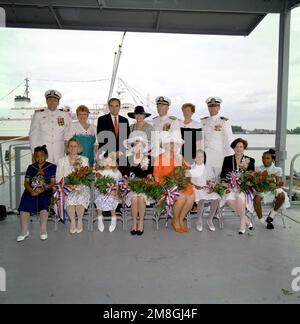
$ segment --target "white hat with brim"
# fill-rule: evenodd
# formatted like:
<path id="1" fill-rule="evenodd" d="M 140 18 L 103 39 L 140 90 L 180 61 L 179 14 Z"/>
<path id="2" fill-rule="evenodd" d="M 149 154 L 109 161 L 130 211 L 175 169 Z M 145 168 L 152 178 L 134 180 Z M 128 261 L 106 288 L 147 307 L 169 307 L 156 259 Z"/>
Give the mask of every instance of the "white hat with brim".
<path id="1" fill-rule="evenodd" d="M 131 133 L 130 134 L 129 138 L 124 141 L 123 142 L 124 147 L 128 150 L 126 151 L 132 152 L 133 150 L 132 144 L 138 141 L 142 143 L 143 143 L 144 149 L 143 148 L 143 153 L 146 153 L 150 151 L 151 149 L 151 145 L 150 145 L 146 135 L 145 132 L 136 130 Z"/>
<path id="2" fill-rule="evenodd" d="M 51 89 L 53 90 L 49 90 L 45 92 L 45 98 L 47 99 L 52 98 L 56 98 L 54 99 L 60 100 L 62 97 L 61 93 L 59 91 L 55 90 Z"/>
<path id="3" fill-rule="evenodd" d="M 184 140 L 181 137 L 181 136 L 180 132 L 174 131 L 175 132 L 170 132 L 164 131 L 161 135 L 161 146 L 163 147 L 167 145 L 168 144 L 173 143 L 177 144 L 181 146 L 184 144 Z"/>
<path id="4" fill-rule="evenodd" d="M 220 105 L 222 103 L 222 99 L 216 96 L 212 97 L 210 97 L 206 99 L 206 104 L 208 105 L 213 104 Z"/>

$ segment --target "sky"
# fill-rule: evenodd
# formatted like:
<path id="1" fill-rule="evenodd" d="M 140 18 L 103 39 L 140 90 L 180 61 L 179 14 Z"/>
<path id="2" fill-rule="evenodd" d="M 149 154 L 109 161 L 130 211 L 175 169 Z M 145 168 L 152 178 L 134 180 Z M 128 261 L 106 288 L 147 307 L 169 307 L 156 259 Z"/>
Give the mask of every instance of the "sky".
<path id="1" fill-rule="evenodd" d="M 233 125 L 239 125 L 247 129 L 261 128 L 276 129 L 276 105 L 279 15 L 267 15 L 248 37 L 229 36 L 135 33 L 126 33 L 118 73 L 128 84 L 153 102 L 156 96 L 167 95 L 171 100 L 170 114 L 181 117 L 181 105 L 187 101 L 196 104 L 196 112 L 194 116 L 196 120 L 207 115 L 206 98 L 210 96 L 220 96 L 223 100 L 220 114 L 230 119 Z M 22 95 L 24 91 L 23 85 L 10 95 L 5 96 L 28 76 L 30 83 L 30 95 L 33 106 L 45 106 L 44 92 L 52 87 L 62 93 L 61 105 L 70 107 L 74 112 L 79 104 L 85 104 L 90 107 L 97 103 L 106 103 L 114 56 L 122 37 L 122 32 L 72 31 L 0 28 L 0 99 L 0 116 L 7 116 L 15 95 Z M 289 86 L 288 115 L 288 129 L 300 126 L 300 7 L 292 10 L 291 25 Z M 78 82 L 76 81 L 103 80 L 98 82 Z"/>

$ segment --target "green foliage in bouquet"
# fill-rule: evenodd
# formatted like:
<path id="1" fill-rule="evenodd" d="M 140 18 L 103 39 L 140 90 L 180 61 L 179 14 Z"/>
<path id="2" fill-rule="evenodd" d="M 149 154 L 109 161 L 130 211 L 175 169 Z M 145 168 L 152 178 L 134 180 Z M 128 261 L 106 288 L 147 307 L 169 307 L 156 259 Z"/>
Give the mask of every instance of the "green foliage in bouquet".
<path id="1" fill-rule="evenodd" d="M 186 175 L 186 170 L 188 169 L 184 166 L 180 166 L 174 168 L 172 175 L 165 176 L 163 177 L 165 182 L 165 184 L 169 189 L 174 187 L 176 184 L 178 188 L 178 190 L 182 190 L 187 188 L 187 187 L 190 182 L 190 178 Z"/>
<path id="2" fill-rule="evenodd" d="M 230 191 L 227 184 L 224 182 L 220 182 L 222 183 L 216 183 L 213 188 L 212 192 L 214 192 L 220 195 L 221 196 L 222 196 L 226 193 L 229 193 Z"/>
<path id="3" fill-rule="evenodd" d="M 241 189 L 242 191 L 246 191 L 247 189 L 251 189 L 256 191 L 259 192 L 273 192 L 278 188 L 282 187 L 284 183 L 282 181 L 278 181 L 276 175 L 274 174 L 269 174 L 266 170 L 264 171 L 250 172 L 246 172 L 242 174 L 241 179 Z"/>
<path id="4" fill-rule="evenodd" d="M 95 186 L 101 194 L 107 194 L 108 190 L 110 185 L 112 185 L 116 186 L 116 181 L 113 177 L 109 176 L 98 175 L 96 179 Z"/>
<path id="5" fill-rule="evenodd" d="M 78 170 L 74 171 L 65 178 L 65 185 L 70 185 L 74 186 L 83 185 L 90 187 L 93 180 L 93 168 L 91 167 L 85 166 L 83 167 L 82 167 Z"/>

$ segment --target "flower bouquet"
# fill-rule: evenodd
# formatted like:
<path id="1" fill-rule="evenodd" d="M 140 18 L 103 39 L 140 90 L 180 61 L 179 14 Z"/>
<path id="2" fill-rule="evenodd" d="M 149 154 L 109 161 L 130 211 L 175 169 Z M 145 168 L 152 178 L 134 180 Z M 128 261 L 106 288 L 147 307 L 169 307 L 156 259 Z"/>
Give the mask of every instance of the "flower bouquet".
<path id="1" fill-rule="evenodd" d="M 179 196 L 179 190 L 183 190 L 187 188 L 188 184 L 190 183 L 190 179 L 187 175 L 186 172 L 188 168 L 184 165 L 183 166 L 175 167 L 172 175 L 165 176 L 163 177 L 164 181 L 164 185 L 161 187 L 162 193 L 156 207 L 156 212 L 159 217 L 164 211 L 167 215 L 166 222 L 170 216 L 171 218 L 171 207 L 174 205 L 176 197 Z"/>
<path id="2" fill-rule="evenodd" d="M 93 180 L 93 167 L 83 166 L 85 167 L 78 168 L 80 169 L 74 171 L 65 178 L 65 184 L 68 186 L 75 186 L 82 185 L 90 187 Z"/>
<path id="3" fill-rule="evenodd" d="M 248 189 L 253 190 L 257 192 L 273 192 L 278 188 L 282 187 L 285 184 L 281 181 L 276 180 L 278 179 L 275 174 L 270 174 L 265 170 L 266 171 L 249 172 L 245 172 L 241 177 L 241 190 L 245 191 Z"/>
<path id="4" fill-rule="evenodd" d="M 208 193 L 212 193 L 214 192 L 222 196 L 225 194 L 230 192 L 229 185 L 230 187 L 230 185 L 224 182 L 220 182 L 220 183 L 209 180 L 204 188 L 207 189 Z"/>
<path id="5" fill-rule="evenodd" d="M 44 188 L 45 184 L 46 186 L 46 181 L 44 177 L 41 175 L 37 175 L 33 177 L 32 176 L 31 182 L 31 186 L 34 190 L 40 188 Z"/>
<path id="6" fill-rule="evenodd" d="M 117 185 L 116 181 L 113 177 L 109 176 L 105 176 L 100 174 L 98 174 L 96 178 L 95 186 L 101 194 L 108 195 L 117 190 Z"/>

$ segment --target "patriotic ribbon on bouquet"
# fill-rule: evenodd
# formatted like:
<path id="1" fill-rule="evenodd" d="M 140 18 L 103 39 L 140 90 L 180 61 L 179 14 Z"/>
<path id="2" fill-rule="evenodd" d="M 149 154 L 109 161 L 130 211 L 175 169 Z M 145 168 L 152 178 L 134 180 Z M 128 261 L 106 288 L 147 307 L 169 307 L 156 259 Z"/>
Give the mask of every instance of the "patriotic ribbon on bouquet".
<path id="1" fill-rule="evenodd" d="M 126 175 L 122 177 L 122 179 L 118 181 L 119 187 L 121 192 L 124 196 L 128 194 L 131 190 L 130 186 L 128 185 L 129 181 L 135 177 L 134 173 L 131 172 L 129 176 L 129 177 Z"/>
<path id="2" fill-rule="evenodd" d="M 72 190 L 68 187 L 64 185 L 64 183 L 63 178 L 60 182 L 53 187 L 54 191 L 54 192 L 53 196 L 55 200 L 54 211 L 55 213 L 64 224 L 66 219 L 65 204 L 65 200 L 68 196 L 69 194 Z"/>
<path id="3" fill-rule="evenodd" d="M 248 190 L 244 191 L 243 192 L 245 196 L 245 209 L 248 209 L 248 206 L 252 204 L 253 204 L 254 195 L 253 192 L 247 189 Z"/>
<path id="4" fill-rule="evenodd" d="M 166 187 L 164 187 L 163 194 L 161 200 L 165 202 L 166 216 L 166 225 L 167 227 L 168 219 L 171 218 L 172 218 L 172 206 L 174 205 L 175 199 L 176 197 L 180 195 L 178 191 L 178 187 L 176 186 L 175 186 L 170 189 L 169 189 Z"/>
<path id="5" fill-rule="evenodd" d="M 241 181 L 240 179 L 241 173 L 240 171 L 233 170 L 235 171 L 232 171 L 226 175 L 226 179 L 229 185 L 230 185 L 230 189 L 234 189 L 232 190 L 237 191 L 240 189 Z"/>
<path id="6" fill-rule="evenodd" d="M 116 191 L 117 188 L 115 184 L 113 183 L 108 183 L 107 186 L 106 194 L 109 195 L 114 191 Z"/>

